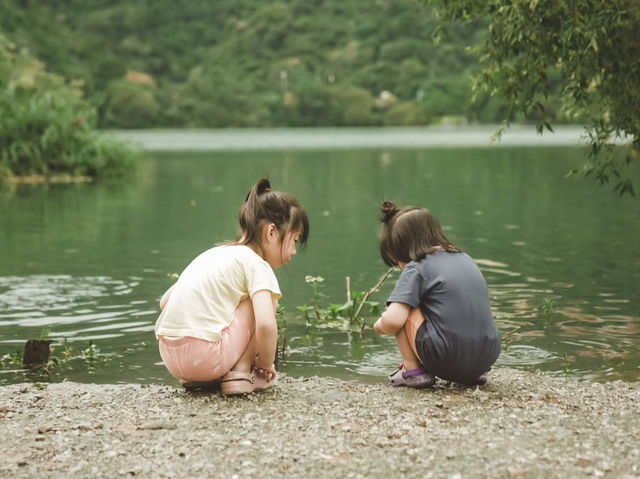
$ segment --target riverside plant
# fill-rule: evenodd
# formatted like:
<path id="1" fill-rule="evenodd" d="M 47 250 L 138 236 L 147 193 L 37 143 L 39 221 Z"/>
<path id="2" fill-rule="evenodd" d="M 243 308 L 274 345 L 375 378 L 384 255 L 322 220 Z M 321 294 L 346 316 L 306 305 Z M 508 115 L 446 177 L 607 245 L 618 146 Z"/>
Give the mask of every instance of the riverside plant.
<path id="1" fill-rule="evenodd" d="M 321 285 L 324 281 L 324 277 L 307 275 L 304 279 L 306 283 L 310 284 L 313 292 L 309 304 L 296 307 L 303 315 L 308 325 L 320 328 L 332 328 L 347 331 L 358 328 L 361 334 L 366 325 L 365 313 L 376 316 L 380 314 L 380 302 L 371 300 L 371 296 L 377 291 L 393 272 L 392 267 L 382 275 L 374 286 L 366 291 L 352 291 L 350 277 L 345 277 L 346 289 L 346 302 L 342 304 L 336 303 L 330 303 L 326 304 L 327 296 L 321 289 Z"/>
<path id="2" fill-rule="evenodd" d="M 539 309 L 543 316 L 544 320 L 543 324 L 545 332 L 557 326 L 558 319 L 555 313 L 556 306 L 554 301 L 546 297 Z"/>
<path id="3" fill-rule="evenodd" d="M 74 365 L 79 364 L 86 369 L 89 374 L 94 373 L 98 367 L 107 367 L 111 362 L 111 355 L 103 353 L 100 349 L 93 341 L 89 341 L 87 347 L 82 349 L 78 349 L 72 348 L 66 338 L 58 343 L 54 343 L 51 347 L 51 356 L 46 362 L 35 367 L 25 368 L 23 364 L 24 350 L 17 350 L 13 353 L 6 354 L 0 357 L 0 368 L 5 369 L 13 369 L 17 372 L 28 372 L 33 373 L 40 379 L 45 378 L 51 374 L 61 369 L 72 369 Z M 41 333 L 41 339 L 45 339 Z"/>
<path id="4" fill-rule="evenodd" d="M 351 291 L 350 276 L 345 277 L 346 285 L 346 300 L 344 304 L 331 303 L 325 304 L 328 297 L 322 290 L 323 277 L 309 275 L 305 276 L 305 282 L 311 286 L 312 292 L 310 303 L 295 307 L 302 314 L 308 327 L 318 328 L 330 328 L 344 331 L 350 334 L 354 329 L 362 335 L 364 329 L 366 325 L 365 314 L 376 316 L 380 314 L 380 303 L 369 298 L 377 291 L 393 272 L 393 267 L 384 273 L 373 287 L 366 291 Z M 278 344 L 276 354 L 276 363 L 280 360 L 285 360 L 287 344 L 287 323 L 284 304 L 280 303 L 277 311 L 278 333 Z"/>
<path id="5" fill-rule="evenodd" d="M 287 341 L 286 333 L 288 324 L 285 315 L 286 309 L 283 304 L 278 304 L 277 312 L 276 313 L 278 328 L 278 345 L 276 353 L 276 362 L 278 361 L 279 357 L 283 360 L 285 360 Z"/>

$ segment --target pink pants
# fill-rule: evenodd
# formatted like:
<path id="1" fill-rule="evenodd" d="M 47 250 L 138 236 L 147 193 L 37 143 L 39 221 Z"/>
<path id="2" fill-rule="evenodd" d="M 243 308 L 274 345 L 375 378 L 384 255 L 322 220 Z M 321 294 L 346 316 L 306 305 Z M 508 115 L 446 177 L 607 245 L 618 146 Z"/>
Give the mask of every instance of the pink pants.
<path id="1" fill-rule="evenodd" d="M 252 318 L 236 310 L 232 323 L 222 331 L 219 339 L 215 342 L 192 337 L 179 337 L 159 336 L 159 343 L 160 354 L 165 365 L 171 374 L 177 378 L 187 382 L 209 382 L 224 376 L 238 361 L 248 346 L 252 335 L 253 322 Z"/>

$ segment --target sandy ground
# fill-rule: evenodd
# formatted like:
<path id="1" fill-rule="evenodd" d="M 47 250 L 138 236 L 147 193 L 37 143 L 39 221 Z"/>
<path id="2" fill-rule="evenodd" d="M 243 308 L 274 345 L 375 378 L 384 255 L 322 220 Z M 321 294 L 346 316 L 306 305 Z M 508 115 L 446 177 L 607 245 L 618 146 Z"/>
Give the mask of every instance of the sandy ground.
<path id="1" fill-rule="evenodd" d="M 225 398 L 215 392 L 189 392 L 168 385 L 30 384 L 0 386 L 0 477 L 208 477 L 243 478 L 298 477 L 302 478 L 419 477 L 465 478 L 470 477 L 563 477 L 640 477 L 640 383 L 594 383 L 506 369 L 493 370 L 489 384 L 481 388 L 465 388 L 441 382 L 432 390 L 395 389 L 384 384 L 370 385 L 325 378 L 296 379 L 282 376 L 274 389 L 245 397 Z"/>

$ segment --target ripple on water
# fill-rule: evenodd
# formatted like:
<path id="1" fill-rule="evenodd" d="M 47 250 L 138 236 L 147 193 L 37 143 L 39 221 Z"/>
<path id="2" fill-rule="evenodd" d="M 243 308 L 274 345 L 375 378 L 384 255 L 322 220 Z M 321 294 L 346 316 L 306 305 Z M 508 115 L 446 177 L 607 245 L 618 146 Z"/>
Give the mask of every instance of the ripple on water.
<path id="1" fill-rule="evenodd" d="M 511 345 L 507 350 L 503 350 L 498 360 L 498 363 L 506 366 L 529 366 L 542 364 L 554 359 L 558 359 L 558 357 L 543 349 L 530 345 L 515 344 L 517 345 Z"/>
<path id="2" fill-rule="evenodd" d="M 385 377 L 393 372 L 397 368 L 401 358 L 397 350 L 392 350 L 388 351 L 376 351 L 366 354 L 365 355 L 362 361 L 350 363 L 344 366 L 351 371 L 360 375 Z"/>
<path id="3" fill-rule="evenodd" d="M 9 332 L 0 342 L 9 343 L 34 334 L 27 329 L 47 328 L 51 336 L 79 339 L 103 339 L 121 336 L 128 331 L 143 331 L 152 329 L 156 311 L 149 311 L 147 302 L 138 300 L 126 301 L 131 294 L 140 283 L 140 278 L 116 279 L 106 276 L 36 275 L 30 276 L 8 276 L 0 277 L 0 326 L 10 327 Z M 154 317 L 146 322 L 143 317 Z"/>

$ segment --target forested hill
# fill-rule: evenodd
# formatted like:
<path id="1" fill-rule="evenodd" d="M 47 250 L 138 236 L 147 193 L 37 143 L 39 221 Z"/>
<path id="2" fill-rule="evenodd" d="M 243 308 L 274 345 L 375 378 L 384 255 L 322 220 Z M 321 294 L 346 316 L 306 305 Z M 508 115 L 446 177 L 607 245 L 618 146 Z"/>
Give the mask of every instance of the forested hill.
<path id="1" fill-rule="evenodd" d="M 432 39 L 436 21 L 427 8 L 410 0 L 292 0 L 268 2 L 261 0 L 47 0 L 3 0 L 0 4 L 0 31 L 18 51 L 24 49 L 44 63 L 49 71 L 62 75 L 69 83 L 82 88 L 87 99 L 97 108 L 99 126 L 124 128 L 162 126 L 189 127 L 355 125 L 398 125 L 425 124 L 447 115 L 474 121 L 500 121 L 505 112 L 496 100 L 471 102 L 470 74 L 478 70 L 475 60 L 465 52 L 477 33 L 470 27 L 461 27 L 449 33 L 437 47 Z"/>

